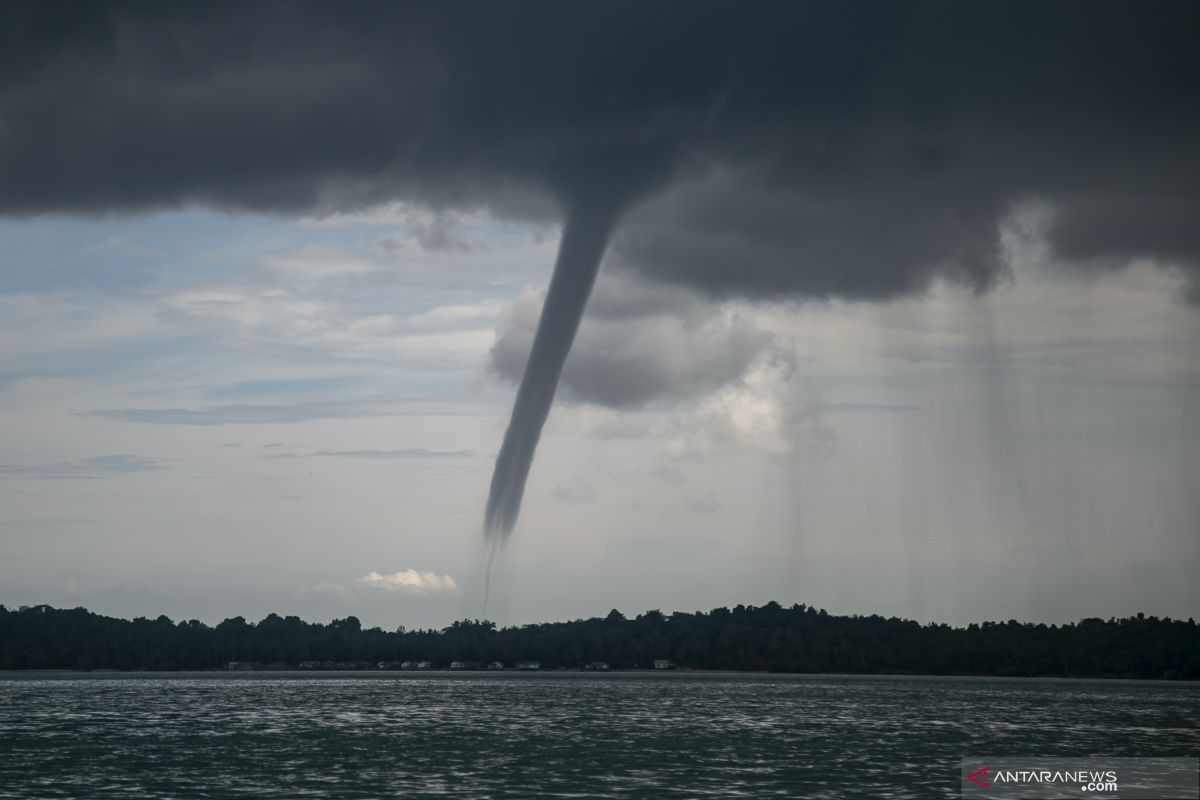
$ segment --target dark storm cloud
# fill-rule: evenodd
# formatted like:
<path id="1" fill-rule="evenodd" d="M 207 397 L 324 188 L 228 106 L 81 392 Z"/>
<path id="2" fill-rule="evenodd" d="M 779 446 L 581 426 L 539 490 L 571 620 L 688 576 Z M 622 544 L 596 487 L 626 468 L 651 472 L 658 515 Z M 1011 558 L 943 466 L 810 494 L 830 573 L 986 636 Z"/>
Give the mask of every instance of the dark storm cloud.
<path id="1" fill-rule="evenodd" d="M 436 206 L 485 205 L 502 214 L 544 216 L 601 194 L 628 208 L 616 233 L 614 259 L 628 268 L 721 295 L 807 294 L 884 297 L 923 287 L 933 274 L 947 274 L 985 288 L 997 275 L 996 223 L 1016 201 L 1036 196 L 1057 206 L 1053 245 L 1069 262 L 1100 267 L 1138 256 L 1159 258 L 1193 271 L 1198 257 L 1200 101 L 1200 5 L 1187 1 L 1148 3 L 632 3 L 6 3 L 0 11 L 0 213 L 139 211 L 195 203 L 283 212 L 338 209 L 398 197 Z"/>
<path id="2" fill-rule="evenodd" d="M 1000 266 L 996 225 L 1008 209 L 1009 199 L 1001 194 L 980 196 L 955 178 L 892 181 L 874 176 L 847 176 L 840 185 L 812 189 L 804 180 L 786 181 L 772 174 L 775 165 L 753 165 L 735 169 L 724 166 L 690 182 L 682 182 L 650 201 L 621 230 L 614 244 L 615 263 L 664 280 L 696 286 L 719 296 L 777 297 L 791 294 L 883 298 L 923 289 L 936 274 L 982 289 L 990 285 Z"/>

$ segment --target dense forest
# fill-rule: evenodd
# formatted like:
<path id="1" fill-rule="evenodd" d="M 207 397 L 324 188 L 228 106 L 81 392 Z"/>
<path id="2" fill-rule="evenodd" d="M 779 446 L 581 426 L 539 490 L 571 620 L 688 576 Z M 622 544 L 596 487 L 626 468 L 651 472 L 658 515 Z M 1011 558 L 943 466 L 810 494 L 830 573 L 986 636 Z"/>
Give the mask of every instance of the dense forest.
<path id="1" fill-rule="evenodd" d="M 423 660 L 443 668 L 455 661 L 471 665 L 537 660 L 543 669 L 578 668 L 600 660 L 615 668 L 651 668 L 656 660 L 668 660 L 680 668 L 822 673 L 943 674 L 1018 676 L 1086 676 L 1200 679 L 1200 629 L 1195 622 L 1141 615 L 1123 619 L 1088 619 L 1061 626 L 1015 622 L 986 622 L 961 628 L 876 616 L 835 616 L 805 605 L 782 606 L 772 601 L 760 607 L 741 606 L 694 613 L 646 612 L 631 620 L 614 610 L 603 618 L 499 628 L 490 621 L 463 620 L 441 630 L 364 629 L 354 616 L 319 625 L 273 614 L 254 624 L 236 616 L 213 627 L 195 620 L 174 622 L 165 616 L 124 620 L 98 615 L 81 608 L 66 610 L 41 605 L 13 610 L 0 606 L 0 669 L 223 669 L 230 662 L 285 668 L 312 667 L 361 668 Z"/>

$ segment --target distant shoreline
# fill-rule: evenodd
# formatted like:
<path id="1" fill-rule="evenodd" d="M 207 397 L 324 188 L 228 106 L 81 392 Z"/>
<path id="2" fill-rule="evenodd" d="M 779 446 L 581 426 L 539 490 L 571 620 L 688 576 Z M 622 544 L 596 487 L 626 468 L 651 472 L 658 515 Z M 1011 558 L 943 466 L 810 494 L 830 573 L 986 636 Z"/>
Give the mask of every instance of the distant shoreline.
<path id="1" fill-rule="evenodd" d="M 439 630 L 364 628 L 354 616 L 322 624 L 271 614 L 255 624 L 237 616 L 212 627 L 195 620 L 175 622 L 165 616 L 124 620 L 75 609 L 34 606 L 12 610 L 0 605 L 0 671 L 133 674 L 151 672 L 334 674 L 427 674 L 558 673 L 744 675 L 844 675 L 881 677 L 1046 678 L 1118 680 L 1200 680 L 1200 628 L 1193 619 L 1175 620 L 1141 614 L 1121 619 L 1087 619 L 1063 625 L 989 621 L 960 628 L 878 616 L 837 616 L 806 605 L 783 606 L 773 603 L 692 613 L 645 612 L 630 620 L 616 610 L 601 618 L 499 628 L 488 620 L 461 620 Z"/>
<path id="2" fill-rule="evenodd" d="M 987 673 L 966 674 L 962 673 L 804 672 L 687 668 L 664 670 L 627 668 L 603 670 L 591 670 L 567 667 L 533 670 L 509 668 L 501 669 L 462 669 L 436 668 L 419 670 L 347 669 L 316 670 L 293 668 L 234 670 L 217 667 L 166 669 L 0 669 L 0 678 L 18 675 L 92 675 L 151 676 L 195 674 L 236 677 L 312 676 L 317 677 L 395 677 L 448 676 L 467 677 L 519 675 L 525 677 L 550 676 L 653 676 L 666 678 L 694 676 L 729 677 L 749 676 L 811 678 L 977 679 L 982 680 L 1023 681 L 1057 680 L 1064 681 L 1126 681 L 1142 683 L 1191 684 L 1200 682 L 1197 678 L 1163 678 L 1110 675 L 1007 675 Z"/>
<path id="3" fill-rule="evenodd" d="M 718 677 L 762 677 L 830 679 L 944 679 L 1014 681 L 1051 681 L 1124 682 L 1189 686 L 1200 684 L 1200 679 L 1088 675 L 1044 675 L 1032 676 L 981 674 L 890 673 L 830 673 L 687 669 L 664 671 L 649 669 L 616 669 L 600 671 L 566 668 L 539 670 L 462 670 L 436 669 L 416 671 L 390 670 L 304 670 L 299 669 L 235 671 L 218 668 L 181 668 L 177 669 L 135 669 L 127 670 L 105 669 L 86 670 L 68 669 L 34 669 L 0 670 L 0 680 L 21 676 L 103 676 L 153 677 L 198 675 L 236 678 L 280 678 L 285 677 L 344 678 L 380 678 L 461 677 L 465 678 L 522 676 L 527 678 L 579 676 L 599 679 L 605 677 L 636 677 L 685 678 L 691 676 Z"/>

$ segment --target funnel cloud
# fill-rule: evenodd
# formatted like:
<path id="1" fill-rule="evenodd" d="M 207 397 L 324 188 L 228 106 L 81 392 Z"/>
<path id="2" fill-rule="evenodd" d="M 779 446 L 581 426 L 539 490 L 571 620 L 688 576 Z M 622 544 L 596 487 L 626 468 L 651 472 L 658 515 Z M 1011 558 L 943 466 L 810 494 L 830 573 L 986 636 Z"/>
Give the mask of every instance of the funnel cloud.
<path id="1" fill-rule="evenodd" d="M 540 435 L 549 413 L 564 365 L 577 331 L 615 221 L 616 208 L 610 203 L 584 205 L 569 214 L 564 227 L 554 270 L 528 361 L 518 388 L 511 417 L 495 466 L 485 513 L 485 534 L 492 542 L 502 542 L 510 535 L 517 519 L 526 482 Z"/>

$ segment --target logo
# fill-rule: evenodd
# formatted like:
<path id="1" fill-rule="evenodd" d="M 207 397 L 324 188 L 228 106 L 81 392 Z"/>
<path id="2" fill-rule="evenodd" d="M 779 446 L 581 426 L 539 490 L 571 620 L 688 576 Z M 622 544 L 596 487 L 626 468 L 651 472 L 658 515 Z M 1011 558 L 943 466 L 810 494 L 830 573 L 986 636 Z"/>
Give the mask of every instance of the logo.
<path id="1" fill-rule="evenodd" d="M 960 758 L 960 797 L 964 800 L 979 800 L 984 797 L 997 799 L 1027 800 L 1072 797 L 1082 800 L 1109 800 L 1115 797 L 1151 797 L 1163 800 L 1200 800 L 1200 759 L 1193 757 L 1176 758 L 1156 757 L 1002 757 L 977 754 Z"/>
<path id="2" fill-rule="evenodd" d="M 967 779 L 980 786 L 985 788 L 989 788 L 990 784 L 984 781 L 988 781 L 988 773 L 989 767 L 984 767 L 966 776 Z M 982 779 L 976 776 L 980 776 L 982 773 Z"/>

